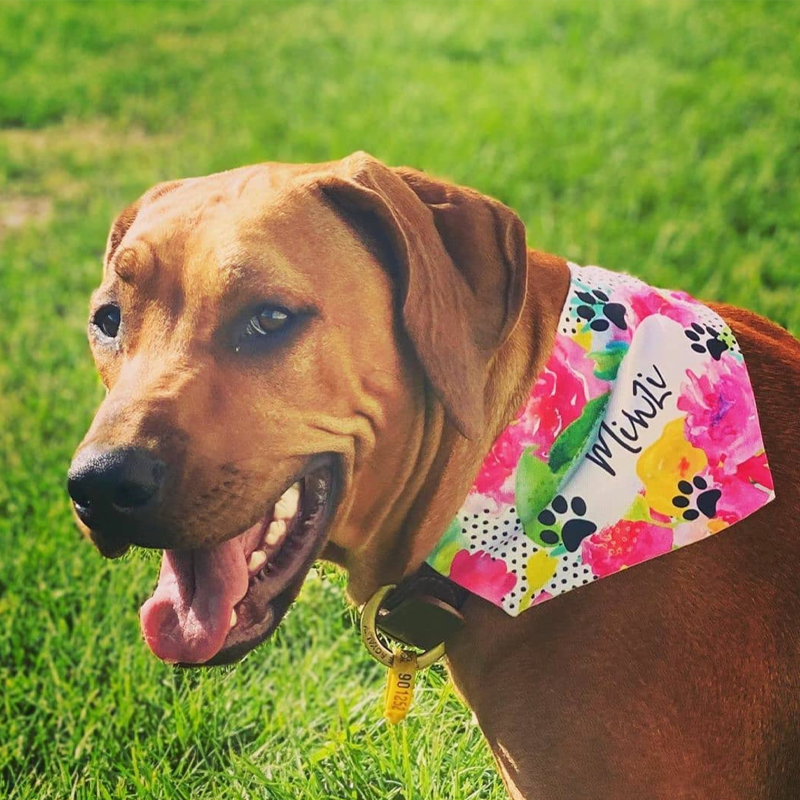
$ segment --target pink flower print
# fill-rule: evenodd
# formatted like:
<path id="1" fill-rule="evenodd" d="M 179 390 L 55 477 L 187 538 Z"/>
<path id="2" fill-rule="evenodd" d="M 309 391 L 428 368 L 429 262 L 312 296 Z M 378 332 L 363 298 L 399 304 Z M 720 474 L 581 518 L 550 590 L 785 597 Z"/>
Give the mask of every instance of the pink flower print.
<path id="1" fill-rule="evenodd" d="M 537 446 L 537 456 L 543 460 L 548 460 L 550 448 L 563 430 L 580 416 L 587 402 L 605 393 L 608 389 L 608 382 L 596 378 L 594 374 L 596 364 L 576 342 L 566 337 L 559 337 L 551 357 L 536 383 L 522 416 L 528 435 L 528 443 Z"/>
<path id="2" fill-rule="evenodd" d="M 531 607 L 537 605 L 546 601 L 552 598 L 554 596 L 545 590 L 541 590 L 536 596 L 531 603 Z"/>
<path id="3" fill-rule="evenodd" d="M 681 387 L 681 394 L 677 402 L 678 409 L 686 412 L 685 429 L 687 440 L 699 449 L 704 451 L 712 468 L 722 464 L 725 473 L 734 474 L 739 466 L 763 449 L 754 398 L 746 369 L 743 363 L 727 358 L 709 363 L 706 371 L 700 377 L 687 369 L 687 380 Z"/>
<path id="4" fill-rule="evenodd" d="M 721 496 L 717 506 L 717 517 L 728 524 L 732 524 L 750 515 L 768 502 L 774 489 L 772 477 L 767 464 L 766 454 L 762 453 L 749 459 L 736 467 L 735 472 L 722 465 L 710 470 L 715 484 L 721 491 Z"/>
<path id="5" fill-rule="evenodd" d="M 677 292 L 662 292 L 650 287 L 636 287 L 625 299 L 625 303 L 631 308 L 635 322 L 635 326 L 651 315 L 660 315 L 668 318 L 686 327 L 696 320 L 696 310 L 686 305 L 692 299 L 683 293 Z"/>
<path id="6" fill-rule="evenodd" d="M 768 465 L 766 453 L 763 452 L 758 455 L 754 456 L 741 464 L 737 468 L 736 473 L 739 478 L 751 484 L 756 484 L 761 486 L 770 491 L 774 491 L 774 483 L 772 475 Z"/>
<path id="7" fill-rule="evenodd" d="M 524 440 L 526 433 L 524 427 L 518 422 L 514 422 L 506 428 L 496 440 L 490 451 L 486 456 L 474 483 L 472 492 L 487 496 L 499 502 L 513 503 L 514 495 L 513 481 L 508 486 L 504 485 L 517 466 L 525 446 Z"/>
<path id="8" fill-rule="evenodd" d="M 592 570 L 596 576 L 603 577 L 616 573 L 625 567 L 629 567 L 670 551 L 674 542 L 671 528 L 661 527 L 647 522 L 622 520 L 595 533 L 582 543 L 582 559 Z"/>
<path id="9" fill-rule="evenodd" d="M 450 568 L 449 577 L 455 582 L 461 586 L 491 602 L 499 605 L 502 597 L 514 588 L 517 580 L 516 575 L 507 571 L 505 563 L 501 560 L 494 558 L 484 551 L 478 551 L 472 554 L 466 550 L 460 550 L 454 557 Z"/>
<path id="10" fill-rule="evenodd" d="M 537 457 L 546 462 L 549 456 L 549 451 L 559 434 L 570 424 L 578 418 L 587 402 L 607 391 L 608 383 L 594 377 L 595 363 L 577 343 L 566 337 L 559 336 L 549 359 L 537 380 L 528 399 L 516 418 L 498 437 L 484 461 L 474 484 L 473 491 L 505 503 L 514 503 L 514 484 L 507 479 L 514 471 L 526 447 L 533 446 Z"/>

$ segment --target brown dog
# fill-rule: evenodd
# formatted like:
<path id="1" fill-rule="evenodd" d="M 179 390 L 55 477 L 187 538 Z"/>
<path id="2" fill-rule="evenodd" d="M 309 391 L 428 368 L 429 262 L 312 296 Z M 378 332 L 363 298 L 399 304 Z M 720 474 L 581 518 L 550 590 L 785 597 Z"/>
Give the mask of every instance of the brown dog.
<path id="1" fill-rule="evenodd" d="M 119 216 L 109 236 L 103 283 L 93 297 L 89 339 L 108 394 L 73 462 L 69 487 L 79 516 L 102 554 L 116 556 L 132 545 L 167 549 L 158 589 L 141 613 L 144 635 L 156 653 L 170 661 L 220 663 L 237 658 L 272 633 L 319 555 L 347 568 L 351 598 L 362 603 L 380 586 L 415 572 L 456 512 L 494 439 L 514 414 L 549 354 L 569 280 L 564 260 L 526 249 L 524 226 L 512 211 L 492 199 L 408 169 L 389 169 L 363 153 L 336 163 L 296 166 L 268 164 L 156 186 Z M 800 635 L 800 586 L 795 572 L 800 554 L 800 467 L 794 450 L 800 442 L 800 344 L 783 330 L 750 312 L 715 305 L 736 333 L 750 369 L 778 500 L 723 534 L 512 618 L 475 596 L 462 606 L 465 624 L 446 644 L 452 678 L 479 719 L 512 795 L 529 798 L 795 798 L 800 796 Z"/>

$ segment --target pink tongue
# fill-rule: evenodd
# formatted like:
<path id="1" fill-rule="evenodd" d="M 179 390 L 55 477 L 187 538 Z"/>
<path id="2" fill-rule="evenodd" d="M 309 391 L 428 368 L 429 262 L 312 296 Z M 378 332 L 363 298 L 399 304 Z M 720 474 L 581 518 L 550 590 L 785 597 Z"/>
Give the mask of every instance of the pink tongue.
<path id="1" fill-rule="evenodd" d="M 164 661 L 176 663 L 202 663 L 212 658 L 221 649 L 230 629 L 230 621 L 232 609 L 245 596 L 248 586 L 247 550 L 253 529 L 225 542 L 210 550 L 164 550 L 158 584 L 152 596 L 145 602 L 140 611 L 141 630 L 148 645 L 154 654 Z"/>

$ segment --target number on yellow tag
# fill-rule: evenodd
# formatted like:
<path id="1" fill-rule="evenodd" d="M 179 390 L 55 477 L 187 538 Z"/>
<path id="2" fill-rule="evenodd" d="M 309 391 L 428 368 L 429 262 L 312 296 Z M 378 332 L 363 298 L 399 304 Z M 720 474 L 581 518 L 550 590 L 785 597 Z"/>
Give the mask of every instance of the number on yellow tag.
<path id="1" fill-rule="evenodd" d="M 385 701 L 384 716 L 393 724 L 399 722 L 404 719 L 411 705 L 417 668 L 417 658 L 414 653 L 395 649 L 392 665 L 389 669 Z"/>

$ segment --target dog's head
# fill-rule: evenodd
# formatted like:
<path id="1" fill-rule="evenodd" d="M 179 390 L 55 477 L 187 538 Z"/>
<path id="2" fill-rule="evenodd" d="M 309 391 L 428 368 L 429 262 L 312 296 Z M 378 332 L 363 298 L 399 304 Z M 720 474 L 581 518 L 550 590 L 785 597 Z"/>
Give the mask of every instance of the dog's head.
<path id="1" fill-rule="evenodd" d="M 141 611 L 142 629 L 152 650 L 167 661 L 218 664 L 240 656 L 273 632 L 320 552 L 351 553 L 366 549 L 376 529 L 408 500 L 403 485 L 419 459 L 426 414 L 438 406 L 463 437 L 480 437 L 484 424 L 484 392 L 488 364 L 519 316 L 526 286 L 524 226 L 508 208 L 480 194 L 431 179 L 413 170 L 388 168 L 364 153 L 337 162 L 299 166 L 268 164 L 156 186 L 120 215 L 109 235 L 102 284 L 93 296 L 88 330 L 92 351 L 108 393 L 71 465 L 68 487 L 81 523 L 102 553 L 114 557 L 134 545 L 165 550 L 158 586 Z"/>

